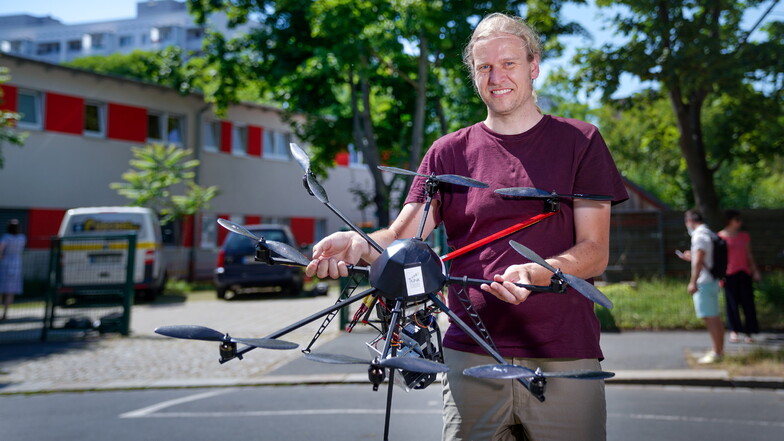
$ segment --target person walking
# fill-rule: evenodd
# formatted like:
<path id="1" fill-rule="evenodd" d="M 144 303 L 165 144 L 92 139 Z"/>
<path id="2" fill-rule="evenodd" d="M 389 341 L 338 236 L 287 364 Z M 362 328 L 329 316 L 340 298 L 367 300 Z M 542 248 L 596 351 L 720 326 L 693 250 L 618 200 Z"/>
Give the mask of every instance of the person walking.
<path id="1" fill-rule="evenodd" d="M 7 225 L 7 231 L 4 235 L 0 237 L 0 294 L 3 298 L 3 309 L 2 320 L 6 320 L 8 315 L 8 310 L 14 300 L 14 296 L 22 293 L 22 253 L 26 243 L 26 236 L 21 233 L 20 222 L 16 219 L 11 219 Z"/>
<path id="2" fill-rule="evenodd" d="M 726 226 L 717 234 L 726 241 L 728 253 L 727 275 L 723 282 L 724 286 L 727 326 L 730 332 L 729 341 L 736 344 L 739 340 L 739 332 L 746 335 L 744 341 L 748 343 L 753 343 L 753 335 L 759 332 L 754 296 L 753 283 L 761 281 L 761 275 L 751 251 L 751 239 L 749 233 L 741 230 L 743 222 L 740 212 L 736 210 L 726 210 L 725 215 Z M 740 310 L 742 308 L 745 321 L 741 321 Z"/>
<path id="3" fill-rule="evenodd" d="M 712 343 L 712 350 L 698 359 L 697 364 L 709 364 L 721 361 L 724 350 L 724 338 L 725 328 L 720 316 L 719 305 L 719 281 L 714 278 L 709 269 L 713 264 L 713 251 L 712 232 L 705 223 L 701 212 L 692 209 L 685 212 L 684 222 L 691 239 L 691 249 L 679 255 L 682 259 L 691 262 L 690 278 L 687 289 L 688 293 L 692 295 L 696 316 L 704 321 L 709 333 Z"/>
<path id="4" fill-rule="evenodd" d="M 503 197 L 492 190 L 511 187 L 530 187 L 570 194 L 587 193 L 609 195 L 612 201 L 563 200 L 558 214 L 508 237 L 529 247 L 563 272 L 587 279 L 600 275 L 608 263 L 611 205 L 628 199 L 624 184 L 598 128 L 586 122 L 543 114 L 536 103 L 534 80 L 538 77 L 541 49 L 537 33 L 521 19 L 497 13 L 484 17 L 476 27 L 462 57 L 480 97 L 486 106 L 486 119 L 438 139 L 428 150 L 417 171 L 423 175 L 457 174 L 488 183 L 491 189 L 444 187 L 435 196 L 425 224 L 424 238 L 443 222 L 451 248 L 457 249 L 542 212 L 542 200 Z M 501 354 L 512 363 L 546 371 L 601 370 L 600 326 L 592 303 L 570 288 L 567 295 L 534 295 L 513 283 L 549 285 L 552 272 L 525 260 L 504 239 L 451 260 L 450 273 L 493 282 L 465 289 Z M 468 367 L 496 362 L 457 326 L 450 326 L 443 337 L 444 357 L 449 370 L 443 381 L 443 440 L 606 440 L 606 407 L 603 381 L 549 381 L 546 401 L 538 402 L 516 380 L 485 380 L 462 375 Z M 306 269 L 308 276 L 333 277 L 348 276 L 347 264 L 375 260 L 379 255 L 355 232 L 334 233 L 313 246 L 313 260 Z M 401 212 L 389 227 L 371 235 L 382 248 L 399 239 L 415 237 L 426 200 L 423 177 L 415 177 Z M 462 320 L 471 322 L 458 299 L 460 287 L 449 287 L 448 302 Z"/>

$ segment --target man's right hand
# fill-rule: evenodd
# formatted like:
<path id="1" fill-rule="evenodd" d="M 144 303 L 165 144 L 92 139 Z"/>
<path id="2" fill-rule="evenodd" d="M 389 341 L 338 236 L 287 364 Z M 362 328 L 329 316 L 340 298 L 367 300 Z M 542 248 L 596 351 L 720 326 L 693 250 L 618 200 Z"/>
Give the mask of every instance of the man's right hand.
<path id="1" fill-rule="evenodd" d="M 308 277 L 316 276 L 320 278 L 324 278 L 329 277 L 334 279 L 348 276 L 348 270 L 347 265 L 355 265 L 361 260 L 363 256 L 370 253 L 370 248 L 368 243 L 356 232 L 337 232 L 325 238 L 316 244 L 313 249 L 313 259 L 306 268 L 305 272 Z"/>

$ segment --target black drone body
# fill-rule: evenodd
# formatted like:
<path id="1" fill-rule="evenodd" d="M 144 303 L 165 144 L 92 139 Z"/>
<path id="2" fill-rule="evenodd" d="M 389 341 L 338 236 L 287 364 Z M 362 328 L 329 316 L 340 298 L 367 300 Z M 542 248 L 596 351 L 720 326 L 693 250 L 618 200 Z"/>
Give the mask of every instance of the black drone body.
<path id="1" fill-rule="evenodd" d="M 343 291 L 337 303 L 260 339 L 237 339 L 208 328 L 197 326 L 166 326 L 156 329 L 157 333 L 172 337 L 220 342 L 221 364 L 257 348 L 290 349 L 298 345 L 278 339 L 284 335 L 322 318 L 322 325 L 303 352 L 309 360 L 334 364 L 364 364 L 368 366 L 368 378 L 374 390 L 388 378 L 384 439 L 388 440 L 392 393 L 396 378 L 406 388 L 421 389 L 432 383 L 438 374 L 449 371 L 443 363 L 441 336 L 435 314 L 442 312 L 488 354 L 497 361 L 496 365 L 479 366 L 465 370 L 463 374 L 481 378 L 517 380 L 539 400 L 544 401 L 547 378 L 604 379 L 615 375 L 604 371 L 546 372 L 508 364 L 497 350 L 485 326 L 467 296 L 459 298 L 471 321 L 469 326 L 445 304 L 439 292 L 450 284 L 472 285 L 489 284 L 493 281 L 447 275 L 444 262 L 555 214 L 559 211 L 558 198 L 562 197 L 607 200 L 605 195 L 565 195 L 527 188 L 516 188 L 495 190 L 503 196 L 546 199 L 544 214 L 450 253 L 440 258 L 422 238 L 427 214 L 440 183 L 487 189 L 487 184 L 465 177 L 454 175 L 425 175 L 392 167 L 378 167 L 385 171 L 404 175 L 425 177 L 426 204 L 416 237 L 396 240 L 384 249 L 351 222 L 331 203 L 324 189 L 311 171 L 309 157 L 300 147 L 292 143 L 290 147 L 293 156 L 305 173 L 303 180 L 306 189 L 381 254 L 368 268 L 349 264 L 351 274 L 368 277 L 370 288 L 357 294 L 350 294 L 357 285 Z M 314 353 L 310 349 L 340 309 L 362 302 L 348 328 L 349 332 L 359 320 L 376 328 L 380 334 L 369 346 L 377 353 L 369 360 L 338 354 Z M 523 256 L 553 272 L 550 284 L 546 286 L 515 284 L 532 292 L 565 295 L 567 285 L 594 302 L 612 309 L 612 302 L 590 283 L 552 267 L 533 251 L 511 240 L 509 245 Z M 255 236 L 243 227 L 219 218 L 220 226 L 256 241 L 256 260 L 268 264 L 307 266 L 311 261 L 293 247 Z M 236 343 L 247 345 L 237 351 Z M 374 311 L 378 319 L 369 318 Z"/>
<path id="2" fill-rule="evenodd" d="M 425 298 L 428 294 L 434 294 L 442 289 L 447 279 L 444 264 L 435 252 L 424 242 L 418 239 L 401 239 L 393 242 L 384 251 L 371 265 L 369 280 L 370 284 L 380 292 L 383 297 L 389 300 L 394 300 L 402 295 L 408 300 L 416 300 Z"/>

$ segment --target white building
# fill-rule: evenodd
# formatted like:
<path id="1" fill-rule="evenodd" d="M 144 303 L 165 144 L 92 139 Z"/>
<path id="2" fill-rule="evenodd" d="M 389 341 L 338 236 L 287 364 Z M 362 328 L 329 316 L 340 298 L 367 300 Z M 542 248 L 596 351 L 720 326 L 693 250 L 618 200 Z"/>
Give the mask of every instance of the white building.
<path id="1" fill-rule="evenodd" d="M 35 260 L 24 266 L 28 278 L 41 278 L 42 274 L 30 274 L 45 268 L 50 236 L 54 236 L 66 209 L 83 206 L 127 205 L 129 201 L 110 188 L 109 183 L 122 181 L 121 175 L 130 169 L 131 147 L 154 142 L 172 143 L 194 151 L 194 156 L 200 160 L 197 183 L 204 186 L 217 185 L 221 193 L 211 204 L 210 210 L 180 222 L 176 227 L 166 251 L 171 257 L 171 276 L 185 277 L 191 267 L 198 278 L 210 277 L 217 249 L 226 231 L 216 226 L 218 216 L 240 223 L 286 223 L 292 228 L 298 242 L 310 244 L 327 233 L 344 228 L 342 222 L 303 188 L 301 168 L 289 157 L 287 146 L 293 135 L 278 109 L 252 104 L 232 105 L 224 118 L 217 118 L 199 94 L 182 95 L 171 89 L 138 81 L 109 76 L 0 53 L 0 65 L 10 69 L 11 80 L 1 85 L 3 93 L 0 107 L 22 113 L 18 128 L 29 133 L 24 147 L 4 144 L 5 166 L 0 171 L 0 224 L 13 217 L 21 219 L 28 237 L 28 259 Z M 349 188 L 371 189 L 373 181 L 365 165 L 350 165 L 347 152 L 338 158 L 338 165 L 322 183 L 330 197 L 330 202 L 355 222 L 374 217 L 360 212 Z"/>
<path id="2" fill-rule="evenodd" d="M 50 17 L 40 17 L 28 15 L 14 15 L 0 16 L 0 52 L 56 63 L 66 62 L 79 57 L 120 53 L 126 54 L 138 49 L 147 51 L 163 49 L 168 46 L 176 46 L 188 51 L 200 51 L 206 28 L 196 25 L 188 12 L 185 3 L 173 0 L 150 0 L 137 3 L 137 17 L 128 19 L 68 25 Z M 228 30 L 226 17 L 222 14 L 212 14 L 208 27 L 229 36 L 243 29 Z"/>

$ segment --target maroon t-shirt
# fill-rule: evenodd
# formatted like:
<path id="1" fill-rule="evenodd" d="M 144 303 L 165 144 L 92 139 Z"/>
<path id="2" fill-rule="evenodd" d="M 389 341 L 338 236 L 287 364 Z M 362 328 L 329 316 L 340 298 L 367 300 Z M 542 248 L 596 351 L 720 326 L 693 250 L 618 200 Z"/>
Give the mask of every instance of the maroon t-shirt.
<path id="1" fill-rule="evenodd" d="M 494 193 L 495 189 L 511 187 L 531 187 L 563 194 L 586 193 L 613 196 L 613 205 L 628 199 L 624 185 L 605 143 L 596 127 L 581 121 L 545 115 L 538 124 L 526 132 L 515 135 L 501 135 L 478 123 L 438 139 L 425 155 L 418 171 L 423 174 L 455 174 L 487 182 L 491 188 L 484 189 L 442 184 L 436 198 L 442 201 L 435 215 L 437 220 L 444 223 L 450 248 L 457 249 L 543 212 L 544 201 L 539 200 L 512 198 Z M 600 325 L 593 311 L 593 303 L 572 289 L 563 294 L 545 293 L 532 295 L 519 306 L 506 303 L 474 286 L 467 288 L 471 299 L 501 354 L 508 357 L 551 358 L 603 358 L 599 343 Z M 560 212 L 530 227 L 453 259 L 449 272 L 451 276 L 491 279 L 496 274 L 502 274 L 508 266 L 528 261 L 509 246 L 508 241 L 513 239 L 546 258 L 559 254 L 575 245 L 572 199 L 562 198 Z M 445 334 L 444 346 L 457 350 L 478 353 L 485 352 L 456 326 L 451 325 Z M 465 323 L 472 323 L 455 295 L 461 287 L 452 285 L 449 290 L 448 305 Z M 424 178 L 416 177 L 405 203 L 424 202 Z"/>

